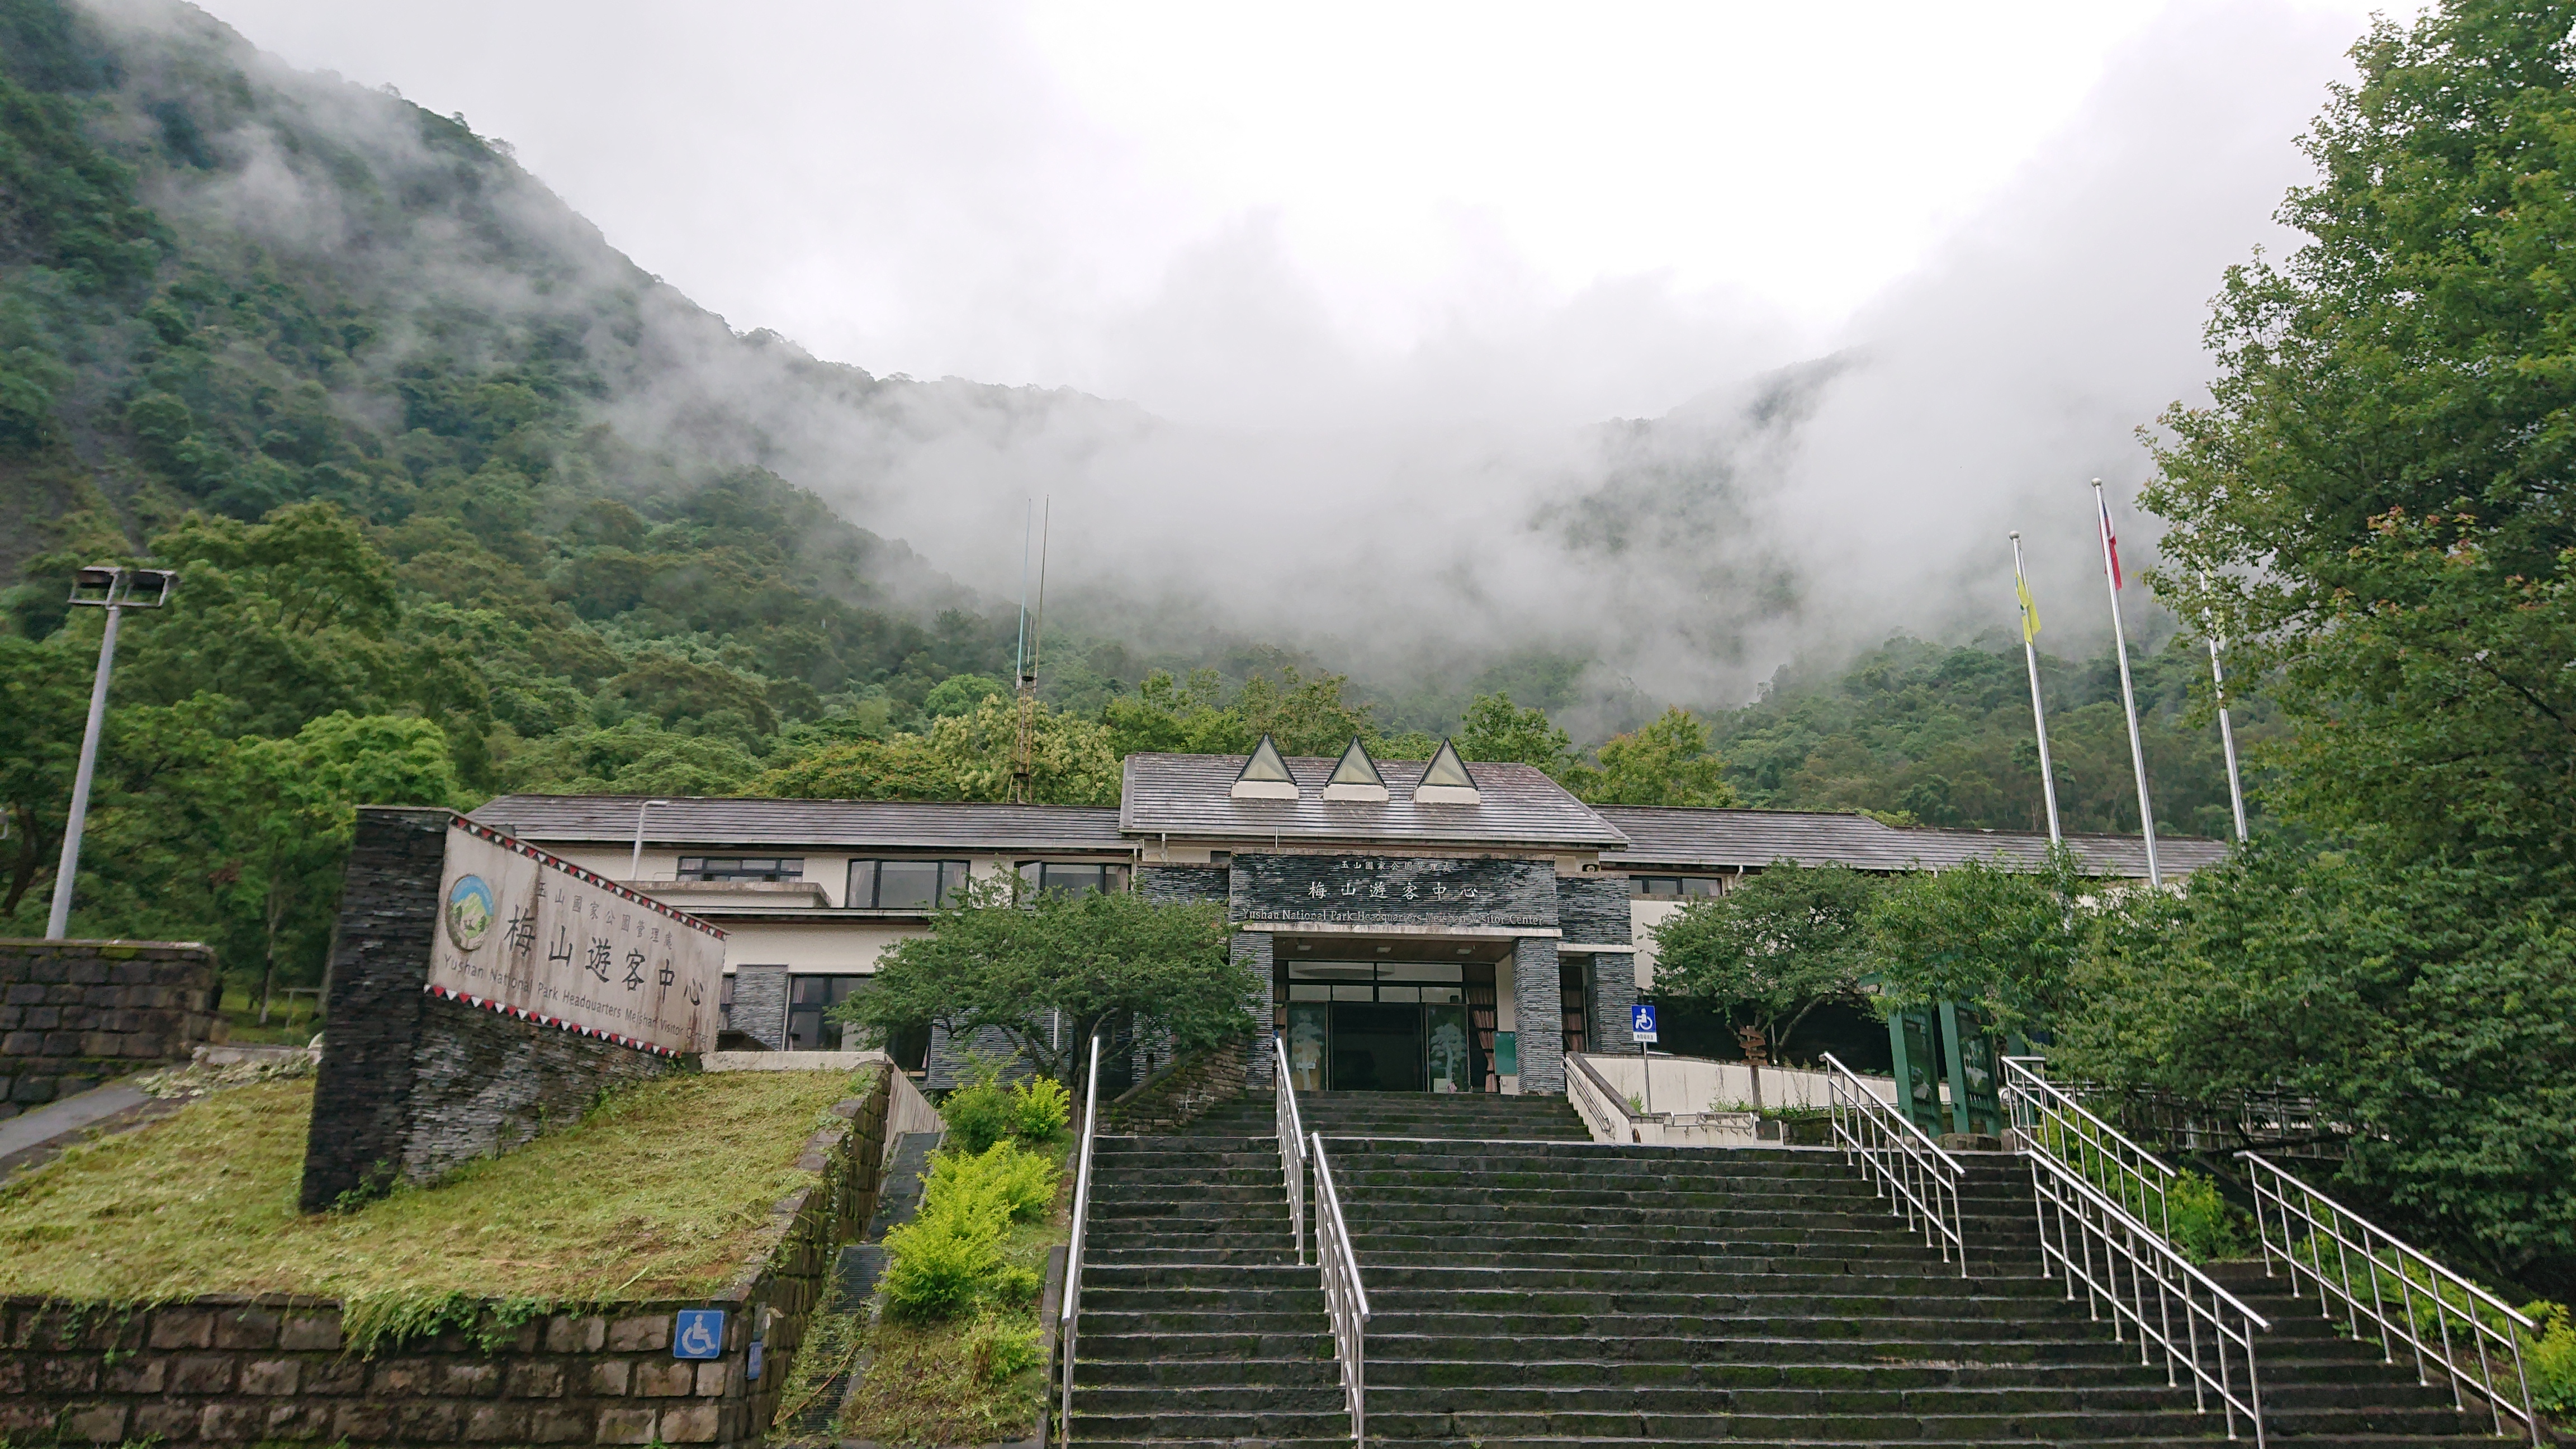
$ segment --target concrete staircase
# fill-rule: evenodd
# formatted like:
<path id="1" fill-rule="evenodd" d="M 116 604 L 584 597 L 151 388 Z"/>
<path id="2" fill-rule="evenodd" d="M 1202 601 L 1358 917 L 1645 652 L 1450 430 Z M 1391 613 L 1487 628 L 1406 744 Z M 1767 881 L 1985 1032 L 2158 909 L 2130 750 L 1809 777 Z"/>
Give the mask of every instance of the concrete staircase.
<path id="1" fill-rule="evenodd" d="M 1225 1107 L 1193 1124 L 1188 1135 L 1097 1138 L 1070 1444 L 1347 1446 L 1349 1429 L 1317 1269 L 1298 1266 L 1268 1099 Z"/>
<path id="2" fill-rule="evenodd" d="M 1637 1444 L 2021 1446 L 2205 1444 L 2226 1434 L 2221 1413 L 2193 1413 L 2191 1396 L 2038 1273 L 2028 1173 L 2016 1157 L 1976 1156 L 1964 1208 L 1975 1271 L 1967 1280 L 1892 1217 L 1857 1171 L 1831 1150 L 1595 1146 L 1562 1099 L 1315 1094 L 1300 1097 L 1307 1125 L 1325 1136 L 1375 1313 L 1367 1338 L 1372 1441 L 1527 1446 Z M 1073 1435 L 1079 1444 L 1347 1444 L 1349 1431 L 1315 1268 L 1294 1266 L 1267 1098 L 1221 1107 L 1182 1136 L 1101 1139 Z M 2271 1437 L 2326 1449 L 2487 1445 L 2486 1423 L 2328 1327 L 2273 1295 L 2249 1301 L 2278 1325 L 2259 1347 Z"/>

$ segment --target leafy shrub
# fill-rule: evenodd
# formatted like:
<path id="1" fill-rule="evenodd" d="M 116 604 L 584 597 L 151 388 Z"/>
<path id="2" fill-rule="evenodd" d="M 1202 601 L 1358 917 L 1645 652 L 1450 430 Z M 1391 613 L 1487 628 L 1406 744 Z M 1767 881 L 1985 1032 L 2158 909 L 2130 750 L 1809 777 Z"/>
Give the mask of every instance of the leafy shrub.
<path id="1" fill-rule="evenodd" d="M 2179 1174 L 2165 1196 L 2172 1243 L 2190 1262 L 2202 1263 L 2243 1257 L 2252 1250 L 2245 1214 L 2222 1198 L 2214 1181 L 2207 1176 L 2186 1171 Z"/>
<path id="2" fill-rule="evenodd" d="M 1037 1076 L 1008 1089 L 999 1080 L 1004 1059 L 975 1057 L 967 1063 L 967 1083 L 951 1092 L 939 1109 L 948 1129 L 947 1145 L 968 1155 L 983 1155 L 995 1142 L 1012 1137 L 1039 1142 L 1062 1130 L 1070 1120 L 1071 1098 L 1068 1087 L 1051 1079 Z"/>
<path id="3" fill-rule="evenodd" d="M 1011 1222 L 1041 1220 L 1054 1200 L 1058 1174 L 1052 1162 L 1004 1138 L 971 1156 L 950 1148 L 934 1159 L 920 1210 L 913 1222 L 889 1231 L 884 1242 L 890 1259 L 884 1279 L 889 1312 L 904 1319 L 946 1318 L 984 1301 L 1022 1302 L 1036 1294 L 1041 1282 L 1036 1272 L 1008 1263 L 1000 1249 Z"/>
<path id="4" fill-rule="evenodd" d="M 1072 1100 L 1068 1086 L 1051 1078 L 1032 1077 L 1019 1085 L 1011 1094 L 1014 1117 L 1013 1131 L 1021 1138 L 1033 1141 L 1045 1140 L 1066 1127 L 1070 1120 Z"/>
<path id="5" fill-rule="evenodd" d="M 2576 1409 L 2576 1326 L 2571 1325 L 2569 1310 L 2563 1305 L 2542 1301 L 2525 1305 L 2525 1313 L 2539 1323 L 2542 1333 L 2535 1339 L 2526 1340 L 2524 1348 L 2525 1369 L 2535 1407 L 2546 1413 L 2563 1414 Z"/>
<path id="6" fill-rule="evenodd" d="M 968 1155 L 980 1155 L 998 1142 L 1012 1135 L 1017 1120 L 1011 1093 L 990 1077 L 980 1077 L 952 1091 L 939 1108 L 946 1127 L 946 1147 Z"/>
<path id="7" fill-rule="evenodd" d="M 1023 1150 L 1015 1143 L 1004 1139 L 973 1156 L 947 1151 L 934 1160 L 924 1195 L 923 1213 L 941 1211 L 954 1202 L 967 1212 L 999 1211 L 1007 1221 L 1035 1221 L 1042 1218 L 1053 1200 L 1058 1173 L 1047 1158 Z"/>
<path id="8" fill-rule="evenodd" d="M 884 1278 L 889 1314 L 909 1318 L 940 1318 L 959 1312 L 988 1294 L 1009 1269 L 1000 1252 L 1000 1224 L 988 1216 L 956 1211 L 935 1215 L 925 1211 L 913 1221 L 888 1231 L 884 1242 L 890 1259 Z"/>

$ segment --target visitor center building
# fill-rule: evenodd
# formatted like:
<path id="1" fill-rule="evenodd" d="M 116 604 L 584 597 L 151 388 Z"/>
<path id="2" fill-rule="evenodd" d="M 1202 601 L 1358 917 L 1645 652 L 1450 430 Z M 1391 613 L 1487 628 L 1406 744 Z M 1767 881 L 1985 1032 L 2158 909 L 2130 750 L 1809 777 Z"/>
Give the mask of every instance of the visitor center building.
<path id="1" fill-rule="evenodd" d="M 1277 1033 L 1300 1089 L 1562 1093 L 1567 1052 L 1633 1049 L 1629 1007 L 1653 987 L 1652 926 L 1696 896 L 1716 895 L 1778 860 L 1893 872 L 1992 858 L 2036 865 L 2045 836 L 1971 830 L 1897 829 L 1860 814 L 1588 805 L 1529 765 L 1463 762 L 1448 745 L 1431 761 L 1373 761 L 1357 741 L 1338 759 L 1282 757 L 1266 740 L 1251 756 L 1132 754 L 1116 809 L 979 803 L 506 795 L 473 812 L 475 819 L 722 926 L 728 934 L 724 1026 L 771 1049 L 823 1049 L 840 1044 L 827 1010 L 863 983 L 888 945 L 930 930 L 937 904 L 971 877 L 1011 872 L 1038 889 L 1137 890 L 1159 900 L 1223 902 L 1239 929 L 1232 946 L 1271 986 L 1250 1067 L 1266 1083 Z M 2070 836 L 2068 842 L 2089 874 L 2144 879 L 2142 842 L 2130 837 Z M 936 1035 L 892 1046 L 933 1087 L 952 1084 L 958 1053 Z M 2217 841 L 2159 839 L 2164 870 L 2183 873 L 2224 855 Z"/>

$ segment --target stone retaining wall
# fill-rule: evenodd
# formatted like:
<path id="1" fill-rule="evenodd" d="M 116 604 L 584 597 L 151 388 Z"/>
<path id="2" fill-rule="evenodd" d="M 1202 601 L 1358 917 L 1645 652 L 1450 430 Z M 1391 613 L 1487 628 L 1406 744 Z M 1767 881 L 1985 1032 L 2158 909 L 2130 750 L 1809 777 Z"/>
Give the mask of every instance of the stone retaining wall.
<path id="1" fill-rule="evenodd" d="M 1248 1036 L 1199 1050 L 1104 1106 L 1103 1121 L 1121 1131 L 1146 1134 L 1175 1132 L 1220 1103 L 1242 1097 L 1247 1090 Z"/>
<path id="2" fill-rule="evenodd" d="M 0 938 L 0 1120 L 148 1066 L 187 1059 L 195 1047 L 217 1037 L 218 967 L 212 947 L 194 943 Z"/>
<path id="3" fill-rule="evenodd" d="M 345 1341 L 339 1304 L 282 1296 L 213 1296 L 137 1308 L 0 1299 L 0 1438 L 13 1442 L 244 1444 L 278 1441 L 391 1445 L 759 1445 L 839 1245 L 856 1237 L 873 1211 L 881 1180 L 890 1074 L 880 1072 L 871 1092 L 832 1109 L 845 1120 L 812 1135 L 798 1164 L 815 1180 L 775 1205 L 768 1227 L 734 1283 L 703 1299 L 606 1302 L 553 1313 L 506 1303 L 474 1304 L 463 1317 L 473 1325 L 359 1356 Z M 680 1308 L 726 1309 L 722 1355 L 699 1362 L 673 1358 L 670 1333 Z M 748 1377 L 753 1337 L 764 1340 L 761 1377 Z"/>
<path id="4" fill-rule="evenodd" d="M 569 1125 L 601 1092 L 678 1068 L 675 1060 L 426 994 L 450 813 L 442 809 L 361 806 L 344 883 L 300 1207 L 313 1212 L 385 1191 L 396 1181 L 425 1182 L 464 1162 L 509 1151 L 552 1126 Z"/>

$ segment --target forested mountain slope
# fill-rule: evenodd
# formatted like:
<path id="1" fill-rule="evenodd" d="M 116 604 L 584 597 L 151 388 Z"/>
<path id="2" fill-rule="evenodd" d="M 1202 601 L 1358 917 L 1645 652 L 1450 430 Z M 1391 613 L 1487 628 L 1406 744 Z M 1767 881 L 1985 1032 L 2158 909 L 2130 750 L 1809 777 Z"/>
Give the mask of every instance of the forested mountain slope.
<path id="1" fill-rule="evenodd" d="M 200 12 L 165 0 L 0 0 L 0 567 L 11 623 L 0 639 L 0 932 L 34 929 L 49 892 L 99 621 L 64 604 L 69 570 L 92 559 L 148 559 L 183 572 L 177 605 L 125 631 L 76 929 L 218 940 L 235 970 L 317 971 L 350 801 L 468 802 L 506 788 L 1000 797 L 1008 731 L 996 704 L 1016 641 L 1016 611 L 955 585 L 908 548 L 854 525 L 802 483 L 828 479 L 838 500 L 914 485 L 925 450 L 970 475 L 1028 437 L 1108 439 L 1156 426 L 1135 410 L 1073 393 L 877 377 L 732 328 L 637 268 L 492 142 L 390 94 L 282 67 Z M 2015 755 L 2017 660 L 1898 644 L 1850 680 L 1784 681 L 1763 706 L 1714 730 L 1683 718 L 1600 759 L 1526 711 L 1571 706 L 1588 661 L 1531 648 L 1437 681 L 1418 671 L 1360 701 L 1312 657 L 1207 631 L 1159 651 L 1055 630 L 1048 644 L 1038 790 L 1043 799 L 1104 799 L 1127 749 L 1242 749 L 1266 729 L 1292 749 L 1329 753 L 1356 731 L 1393 753 L 1425 754 L 1475 693 L 1516 692 L 1521 710 L 1486 710 L 1485 754 L 1545 763 L 1601 797 L 1868 808 L 1944 823 L 2032 826 L 2037 776 Z M 1627 531 L 1584 546 L 1642 547 L 1656 530 L 1723 531 L 1724 478 L 1701 479 L 1679 524 L 1664 514 L 1682 443 L 1635 441 L 1583 526 Z M 2071 826 L 2134 828 L 2122 754 L 2097 748 L 2106 668 L 2062 671 Z M 2158 723 L 2158 769 L 2190 777 L 2166 815 L 2206 827 L 2214 764 L 2188 731 Z M 1637 695 L 1612 727 L 1649 722 L 1665 703 Z"/>

